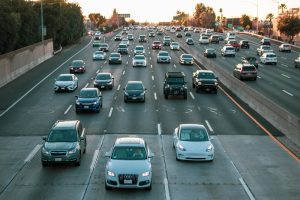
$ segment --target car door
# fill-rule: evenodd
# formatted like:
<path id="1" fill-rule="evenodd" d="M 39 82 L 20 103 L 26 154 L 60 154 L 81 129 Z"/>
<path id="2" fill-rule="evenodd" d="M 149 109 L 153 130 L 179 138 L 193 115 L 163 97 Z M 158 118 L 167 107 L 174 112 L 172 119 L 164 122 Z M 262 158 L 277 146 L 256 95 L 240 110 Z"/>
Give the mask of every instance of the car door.
<path id="1" fill-rule="evenodd" d="M 79 122 L 77 129 L 77 136 L 79 144 L 80 144 L 81 153 L 82 155 L 86 147 L 86 139 L 85 135 L 84 130 L 81 123 Z"/>

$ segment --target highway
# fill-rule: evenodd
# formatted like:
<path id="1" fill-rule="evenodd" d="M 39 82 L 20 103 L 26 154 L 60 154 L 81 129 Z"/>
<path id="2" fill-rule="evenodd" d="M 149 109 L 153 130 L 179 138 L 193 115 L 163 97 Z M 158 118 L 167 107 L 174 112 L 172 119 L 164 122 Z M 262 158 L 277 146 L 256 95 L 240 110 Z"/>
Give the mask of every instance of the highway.
<path id="1" fill-rule="evenodd" d="M 198 66 L 184 66 L 179 64 L 179 57 L 183 51 L 172 51 L 167 47 L 162 47 L 169 52 L 172 59 L 170 64 L 156 64 L 157 50 L 151 50 L 152 40 L 162 40 L 162 36 L 151 37 L 147 43 L 142 43 L 146 50 L 147 68 L 132 67 L 133 48 L 139 43 L 137 39 L 140 34 L 148 34 L 147 30 L 131 30 L 136 40 L 130 42 L 129 55 L 122 56 L 122 65 L 111 65 L 106 61 L 92 61 L 92 54 L 97 49 L 92 47 L 92 39 L 87 37 L 79 44 L 70 47 L 14 81 L 0 89 L 0 199 L 79 199 L 171 199 L 175 200 L 190 199 L 299 199 L 300 166 L 298 161 L 293 158 L 274 141 L 220 90 L 218 94 L 206 93 L 196 93 L 192 87 L 191 76 Z M 106 191 L 104 186 L 105 152 L 110 150 L 117 137 L 134 135 L 144 138 L 156 156 L 152 159 L 153 173 L 152 191 L 136 190 L 118 190 Z M 87 151 L 78 168 L 71 165 L 52 165 L 42 168 L 40 152 L 43 136 L 47 135 L 55 120 L 72 120 L 77 119 L 82 122 L 87 134 Z M 284 62 L 280 57 L 278 66 L 259 66 L 259 74 L 262 78 L 254 82 L 247 81 L 246 84 L 260 91 L 266 91 L 267 96 L 276 97 L 276 101 L 291 108 L 297 115 L 300 111 L 296 103 L 300 99 L 296 91 L 300 89 L 296 77 L 300 72 L 293 68 L 291 62 Z M 214 138 L 215 158 L 214 162 L 178 162 L 175 158 L 175 152 L 172 146 L 172 134 L 175 127 L 182 123 L 202 123 Z M 75 97 L 83 87 L 93 87 L 93 78 L 97 72 L 111 72 L 115 78 L 115 87 L 111 90 L 103 90 L 103 107 L 99 113 L 75 113 Z M 79 88 L 73 92 L 65 93 L 54 93 L 53 86 L 55 78 L 62 73 L 68 73 L 68 66 L 73 59 L 83 59 L 88 67 L 86 73 L 76 75 L 79 79 Z M 163 95 L 164 74 L 169 71 L 181 71 L 185 72 L 188 89 L 188 98 L 172 97 L 165 99 Z M 128 80 L 142 80 L 147 89 L 145 103 L 124 103 L 123 90 Z M 219 55 L 213 63 L 218 64 L 230 71 L 242 55 L 249 55 L 241 49 L 236 58 L 223 58 Z M 286 136 L 261 119 L 262 125 L 280 139 Z M 105 37 L 110 46 L 110 53 L 116 51 L 118 43 L 113 40 L 115 34 Z M 290 97 L 278 90 L 279 86 L 295 95 Z M 203 47 L 198 44 L 190 48 L 202 52 Z M 277 83 L 274 79 L 282 80 L 282 84 Z M 283 54 L 292 57 L 297 54 Z M 279 74 L 283 73 L 291 78 L 285 77 Z M 252 44 L 250 49 L 256 48 Z"/>

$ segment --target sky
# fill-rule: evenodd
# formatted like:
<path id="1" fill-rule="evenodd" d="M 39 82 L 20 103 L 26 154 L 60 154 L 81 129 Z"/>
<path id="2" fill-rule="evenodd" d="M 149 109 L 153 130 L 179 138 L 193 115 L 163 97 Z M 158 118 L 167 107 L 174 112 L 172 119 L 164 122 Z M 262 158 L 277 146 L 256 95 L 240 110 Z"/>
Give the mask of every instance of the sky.
<path id="1" fill-rule="evenodd" d="M 68 0 L 68 2 L 76 2 L 81 6 L 83 14 L 87 17 L 89 13 L 99 13 L 107 18 L 109 18 L 112 14 L 113 9 L 115 8 L 119 14 L 130 14 L 135 21 L 142 22 L 148 21 L 149 22 L 171 21 L 173 16 L 175 16 L 177 10 L 183 11 L 191 15 L 192 15 L 195 10 L 196 3 L 202 3 L 206 6 L 209 6 L 213 8 L 217 16 L 220 15 L 219 10 L 221 7 L 223 10 L 223 16 L 227 17 L 239 17 L 244 14 L 254 17 L 257 17 L 257 1 L 258 3 L 258 15 L 259 19 L 265 19 L 268 13 L 273 13 L 276 17 L 278 10 L 278 2 L 287 4 L 287 8 L 300 8 L 300 0 L 286 0 L 282 1 L 274 0 L 204 0 L 200 1 L 194 0 Z"/>

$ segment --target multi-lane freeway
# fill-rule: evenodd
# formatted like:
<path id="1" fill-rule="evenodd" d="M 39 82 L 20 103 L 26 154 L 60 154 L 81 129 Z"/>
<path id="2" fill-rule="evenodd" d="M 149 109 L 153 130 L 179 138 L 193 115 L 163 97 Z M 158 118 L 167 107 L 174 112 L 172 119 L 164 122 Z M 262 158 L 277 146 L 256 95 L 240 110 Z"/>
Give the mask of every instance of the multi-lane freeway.
<path id="1" fill-rule="evenodd" d="M 0 89 L 0 194 L 0 199 L 145 199 L 288 199 L 299 199 L 300 166 L 298 160 L 292 157 L 264 132 L 260 125 L 255 123 L 221 90 L 218 94 L 206 93 L 196 93 L 192 87 L 191 74 L 199 67 L 179 65 L 179 57 L 183 51 L 172 51 L 167 47 L 162 47 L 169 52 L 172 60 L 170 64 L 159 64 L 155 61 L 158 50 L 151 50 L 152 40 L 162 40 L 162 36 L 148 39 L 148 43 L 142 43 L 146 49 L 147 67 L 132 67 L 133 49 L 138 43 L 137 37 L 141 34 L 147 34 L 147 30 L 132 30 L 135 40 L 130 42 L 128 55 L 122 55 L 122 65 L 110 65 L 107 61 L 92 61 L 92 54 L 97 49 L 92 47 L 92 38 L 86 38 L 79 44 L 68 48 L 16 80 Z M 156 156 L 152 159 L 153 173 L 152 191 L 136 190 L 118 190 L 106 191 L 104 186 L 105 152 L 109 151 L 117 137 L 132 135 L 144 138 Z M 78 168 L 71 165 L 51 165 L 47 167 L 42 167 L 40 152 L 43 136 L 47 134 L 56 120 L 71 120 L 76 118 L 82 122 L 87 134 L 87 151 Z M 251 87 L 255 88 L 297 114 L 300 113 L 296 105 L 299 88 L 297 77 L 299 70 L 294 69 L 289 58 L 297 54 L 286 54 L 286 60 L 280 57 L 278 66 L 259 66 L 259 79 L 255 82 L 245 82 Z M 175 152 L 172 146 L 172 134 L 175 127 L 183 123 L 194 123 L 203 124 L 214 138 L 212 141 L 215 147 L 215 158 L 213 162 L 180 162 L 175 160 Z M 99 113 L 75 113 L 75 97 L 83 87 L 93 87 L 93 79 L 97 72 L 111 72 L 115 78 L 114 90 L 103 90 L 103 107 Z M 79 88 L 73 92 L 65 93 L 55 93 L 53 88 L 54 80 L 60 73 L 68 73 L 68 66 L 73 59 L 83 59 L 87 66 L 85 74 L 78 74 Z M 185 73 L 188 87 L 188 99 L 173 97 L 165 99 L 163 93 L 164 74 L 169 71 L 181 71 Z M 147 89 L 145 103 L 124 103 L 123 90 L 128 80 L 141 80 Z M 222 58 L 219 54 L 213 62 L 231 71 L 234 65 L 239 62 L 240 56 L 254 54 L 256 39 L 247 38 L 252 41 L 249 52 L 241 50 L 235 58 Z M 114 34 L 105 37 L 110 46 L 110 53 L 116 51 L 119 43 L 113 40 Z M 286 138 L 283 134 L 262 120 L 261 124 L 277 137 Z M 199 57 L 205 47 L 198 44 L 189 48 L 199 51 Z M 288 91 L 292 96 L 285 94 L 282 90 Z M 212 45 L 217 49 L 222 46 Z M 199 36 L 193 35 L 196 41 Z"/>

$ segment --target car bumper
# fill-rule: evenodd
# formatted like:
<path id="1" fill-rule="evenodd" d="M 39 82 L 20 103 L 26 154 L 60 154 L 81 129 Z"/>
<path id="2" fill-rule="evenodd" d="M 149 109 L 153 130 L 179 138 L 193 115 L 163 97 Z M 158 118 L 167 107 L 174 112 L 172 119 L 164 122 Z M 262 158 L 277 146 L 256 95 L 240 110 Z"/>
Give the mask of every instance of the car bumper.
<path id="1" fill-rule="evenodd" d="M 85 111 L 83 110 L 91 111 L 95 111 L 99 110 L 101 103 L 97 104 L 85 105 L 80 104 L 76 104 L 75 107 L 76 111 Z"/>
<path id="2" fill-rule="evenodd" d="M 112 82 L 111 84 L 94 84 L 94 88 L 95 87 L 99 89 L 101 89 L 112 88 L 113 86 Z"/>
<path id="3" fill-rule="evenodd" d="M 196 85 L 196 88 L 203 90 L 207 90 L 208 91 L 213 90 L 217 90 L 218 88 L 218 86 L 216 85 Z"/>
<path id="4" fill-rule="evenodd" d="M 170 63 L 170 60 L 166 60 L 158 59 L 158 62 L 163 63 Z"/>
<path id="5" fill-rule="evenodd" d="M 193 65 L 195 63 L 192 61 L 184 61 L 180 60 L 180 63 L 183 64 L 189 65 Z"/>
<path id="6" fill-rule="evenodd" d="M 214 154 L 213 152 L 205 153 L 207 152 L 203 153 L 193 153 L 189 152 L 177 151 L 176 153 L 177 159 L 181 160 L 198 161 L 210 161 L 214 159 Z"/>
<path id="7" fill-rule="evenodd" d="M 79 158 L 79 153 L 74 153 L 76 154 L 69 154 L 62 156 L 55 156 L 44 154 L 41 155 L 41 160 L 44 162 L 58 163 L 71 162 L 76 162 Z"/>
<path id="8" fill-rule="evenodd" d="M 85 71 L 85 69 L 70 69 L 70 71 L 69 69 L 70 73 L 84 73 Z"/>
<path id="9" fill-rule="evenodd" d="M 66 86 L 68 87 L 64 86 L 55 86 L 54 89 L 54 91 L 58 92 L 59 91 L 67 91 L 65 92 L 70 91 L 74 91 L 76 88 L 72 86 Z"/>
<path id="10" fill-rule="evenodd" d="M 116 177 L 106 177 L 105 180 L 107 186 L 114 188 L 146 188 L 151 186 L 151 176 L 149 176 L 143 177 L 139 176 L 137 182 L 133 184 L 121 184 L 118 178 Z"/>
<path id="11" fill-rule="evenodd" d="M 109 60 L 109 64 L 121 64 L 122 62 L 123 61 L 117 60 Z"/>

